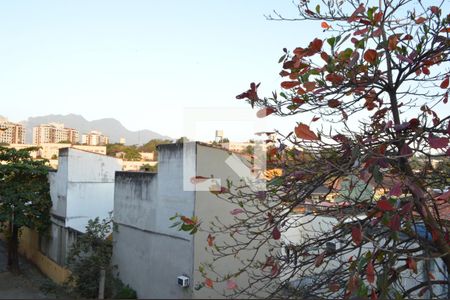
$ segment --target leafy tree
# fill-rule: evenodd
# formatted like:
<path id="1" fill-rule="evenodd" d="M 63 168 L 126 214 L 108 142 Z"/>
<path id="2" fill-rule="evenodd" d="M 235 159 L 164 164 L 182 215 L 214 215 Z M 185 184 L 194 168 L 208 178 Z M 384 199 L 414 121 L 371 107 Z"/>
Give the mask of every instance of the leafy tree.
<path id="1" fill-rule="evenodd" d="M 137 161 L 141 160 L 141 156 L 139 152 L 138 147 L 134 145 L 132 146 L 128 146 L 115 143 L 117 144 L 110 144 L 106 145 L 106 154 L 109 156 L 113 156 L 115 157 L 118 153 L 122 152 L 124 153 L 123 158 L 126 160 L 133 161 Z"/>
<path id="2" fill-rule="evenodd" d="M 49 193 L 48 173 L 49 169 L 45 160 L 33 160 L 30 155 L 30 151 L 36 151 L 38 148 L 30 148 L 19 150 L 8 148 L 0 147 L 0 228 L 5 234 L 8 246 L 8 268 L 15 273 L 19 272 L 18 255 L 19 236 L 21 228 L 24 227 L 35 229 L 41 232 L 48 228 L 50 222 L 50 211 L 52 204 Z"/>
<path id="3" fill-rule="evenodd" d="M 250 145 L 248 145 L 242 152 L 243 154 L 247 154 L 252 155 L 254 152 L 254 146 Z"/>
<path id="4" fill-rule="evenodd" d="M 140 167 L 141 172 L 142 171 L 153 172 L 157 172 L 157 165 L 153 165 L 153 166 L 149 164 L 145 164 Z"/>
<path id="5" fill-rule="evenodd" d="M 113 267 L 111 266 L 112 248 L 112 240 L 109 236 L 112 229 L 112 220 L 101 220 L 98 217 L 93 220 L 89 220 L 86 229 L 86 233 L 79 236 L 77 240 L 73 245 L 68 257 L 68 266 L 71 271 L 71 275 L 65 286 L 71 287 L 75 293 L 85 298 L 97 298 L 99 290 L 100 272 L 103 268 L 106 274 L 105 287 L 105 297 L 112 297 L 112 287 L 114 283 L 113 272 Z"/>
<path id="6" fill-rule="evenodd" d="M 176 141 L 176 143 L 182 143 L 189 142 L 189 139 L 186 137 L 185 136 L 178 138 Z"/>
<path id="7" fill-rule="evenodd" d="M 156 147 L 159 145 L 163 144 L 167 144 L 172 143 L 171 140 L 164 140 L 158 139 L 154 139 L 147 142 L 147 143 L 139 147 L 139 151 L 144 152 L 156 152 Z"/>
<path id="8" fill-rule="evenodd" d="M 271 114 L 281 116 L 299 115 L 302 121 L 293 126 L 292 132 L 281 133 L 277 151 L 269 152 L 269 166 L 283 170 L 283 174 L 268 182 L 266 191 L 251 191 L 251 187 L 231 185 L 216 193 L 224 200 L 238 204 L 243 208 L 236 211 L 236 222 L 230 225 L 212 223 L 207 240 L 216 261 L 200 267 L 206 279 L 204 285 L 212 289 L 214 281 L 228 282 L 235 294 L 254 296 L 255 289 L 265 289 L 269 295 L 286 297 L 399 299 L 424 297 L 431 298 L 449 298 L 450 244 L 448 214 L 443 210 L 450 197 L 450 192 L 435 199 L 429 191 L 429 173 L 417 174 L 411 169 L 410 158 L 419 153 L 428 160 L 449 155 L 450 118 L 447 107 L 449 82 L 450 22 L 449 7 L 445 1 L 394 0 L 388 1 L 326 1 L 299 1 L 298 16 L 291 21 L 313 21 L 324 29 L 324 36 L 318 37 L 305 46 L 296 48 L 292 52 L 283 49 L 281 92 L 265 98 L 258 95 L 259 84 L 251 83 L 250 89 L 236 97 L 260 108 L 257 115 L 263 117 Z M 291 222 L 298 207 L 307 208 L 312 193 L 322 186 L 328 187 L 327 196 L 333 196 L 337 202 L 308 215 L 298 215 L 296 222 Z M 254 253 L 236 273 L 219 274 L 215 267 L 217 262 L 230 256 L 237 257 L 246 253 Z M 314 220 L 331 216 L 335 221 L 331 226 L 307 232 Z M 281 238 L 288 228 L 302 232 L 303 238 L 295 242 L 283 240 L 284 248 L 280 245 Z M 248 285 L 238 287 L 232 280 L 245 272 L 248 277 Z M 196 225 L 202 222 L 181 216 L 181 229 Z M 434 178 L 449 178 L 448 168 L 435 168 Z M 230 233 L 232 242 L 220 243 L 218 237 L 225 232 Z M 277 12 L 268 19 L 287 20 Z"/>

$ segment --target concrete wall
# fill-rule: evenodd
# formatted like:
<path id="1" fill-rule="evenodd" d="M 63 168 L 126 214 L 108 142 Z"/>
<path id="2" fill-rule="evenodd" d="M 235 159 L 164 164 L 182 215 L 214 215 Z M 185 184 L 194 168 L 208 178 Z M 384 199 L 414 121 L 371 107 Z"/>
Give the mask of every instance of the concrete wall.
<path id="1" fill-rule="evenodd" d="M 40 236 L 40 250 L 53 262 L 62 266 L 66 265 L 67 256 L 72 245 L 76 240 L 77 234 L 85 232 L 85 228 L 89 220 L 97 217 L 101 219 L 108 218 L 113 209 L 114 201 L 114 173 L 122 168 L 118 159 L 71 148 L 65 148 L 59 150 L 59 165 L 58 170 L 49 174 L 50 193 L 53 206 L 51 210 L 52 224 L 47 235 Z"/>
<path id="2" fill-rule="evenodd" d="M 115 171 L 121 170 L 120 161 L 115 158 L 96 154 L 70 148 L 60 149 L 59 156 L 59 166 L 57 171 L 50 173 L 49 177 L 50 181 L 50 192 L 53 204 L 52 210 L 52 214 L 65 218 L 65 226 L 70 227 L 81 232 L 85 231 L 88 220 L 96 217 L 107 218 L 113 209 L 114 195 L 114 181 Z"/>
<path id="3" fill-rule="evenodd" d="M 196 170 L 196 175 L 208 177 L 212 175 L 216 178 L 221 180 L 221 186 L 227 187 L 226 180 L 229 179 L 235 184 L 239 183 L 240 177 L 225 162 L 231 154 L 227 151 L 198 144 L 196 151 L 197 155 Z M 232 224 L 235 222 L 230 212 L 239 206 L 218 198 L 212 193 L 208 191 L 196 191 L 195 215 L 202 221 L 202 229 L 208 230 L 210 222 L 215 222 L 217 225 L 216 216 L 225 224 Z M 204 279 L 198 269 L 201 263 L 212 262 L 211 248 L 207 243 L 208 232 L 204 231 L 199 231 L 194 238 L 194 284 L 204 282 Z M 254 253 L 253 251 L 246 252 L 242 251 L 237 257 L 232 256 L 224 258 L 219 261 L 214 262 L 215 270 L 218 274 L 223 275 L 236 272 L 245 265 L 240 261 L 250 258 Z M 226 282 L 222 283 L 214 283 L 214 290 L 204 286 L 201 290 L 194 290 L 194 298 L 198 298 L 202 299 L 209 298 L 223 298 L 233 292 L 226 289 Z M 223 234 L 215 236 L 215 242 L 219 244 L 226 242 L 233 243 L 233 241 L 230 237 L 230 232 L 223 232 Z M 239 277 L 234 279 L 240 288 L 248 286 L 248 275 L 244 272 Z M 265 261 L 265 254 L 268 253 L 266 248 L 262 247 L 258 255 L 256 256 L 258 260 Z M 254 296 L 263 297 L 268 296 L 264 292 L 256 291 L 258 287 L 258 282 L 254 287 Z M 216 275 L 209 273 L 208 278 L 215 280 Z M 256 273 L 260 270 L 254 270 Z"/>
<path id="4" fill-rule="evenodd" d="M 70 271 L 67 269 L 59 265 L 55 262 L 42 253 L 39 249 L 39 235 L 37 231 L 25 227 L 21 229 L 21 233 L 19 237 L 19 253 L 24 256 L 38 267 L 40 271 L 48 277 L 55 282 L 59 284 L 63 284 L 67 280 L 70 275 Z M 0 239 L 5 240 L 4 235 L 0 233 Z"/>
<path id="5" fill-rule="evenodd" d="M 179 145 L 167 145 L 159 151 L 159 167 L 158 174 L 142 172 L 117 172 L 114 199 L 114 220 L 118 230 L 113 233 L 114 240 L 113 261 L 118 267 L 119 278 L 136 290 L 139 298 L 192 298 L 192 286 L 188 288 L 183 288 L 177 285 L 177 276 L 184 275 L 192 278 L 193 266 L 193 236 L 170 227 L 173 223 L 168 219 L 177 213 L 192 216 L 194 212 L 194 192 L 183 192 L 182 171 L 182 165 L 183 148 Z"/>

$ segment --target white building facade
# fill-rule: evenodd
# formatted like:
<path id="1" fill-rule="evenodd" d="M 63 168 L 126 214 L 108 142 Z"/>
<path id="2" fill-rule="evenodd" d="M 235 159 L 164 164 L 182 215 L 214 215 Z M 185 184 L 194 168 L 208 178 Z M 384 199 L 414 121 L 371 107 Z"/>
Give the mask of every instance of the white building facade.
<path id="1" fill-rule="evenodd" d="M 33 144 L 40 145 L 46 143 L 51 143 L 68 142 L 72 144 L 79 143 L 79 132 L 75 129 L 69 128 L 65 128 L 63 123 L 50 123 L 48 124 L 42 124 L 38 126 L 33 128 Z"/>
<path id="2" fill-rule="evenodd" d="M 0 143 L 15 144 L 24 144 L 25 142 L 25 136 L 26 132 L 25 127 L 21 124 L 10 122 L 5 118 L 0 118 Z"/>

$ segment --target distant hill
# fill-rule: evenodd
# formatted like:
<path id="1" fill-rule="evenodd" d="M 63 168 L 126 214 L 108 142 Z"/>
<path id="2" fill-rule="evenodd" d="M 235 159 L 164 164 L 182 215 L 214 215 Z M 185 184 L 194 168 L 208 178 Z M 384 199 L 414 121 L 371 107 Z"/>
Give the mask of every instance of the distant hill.
<path id="1" fill-rule="evenodd" d="M 88 121 L 82 116 L 74 114 L 70 114 L 68 115 L 50 115 L 34 117 L 31 117 L 21 123 L 25 125 L 27 132 L 26 143 L 32 143 L 32 136 L 33 128 L 40 124 L 53 122 L 62 123 L 67 127 L 77 129 L 80 133 L 80 140 L 82 134 L 87 133 L 92 130 L 100 131 L 110 138 L 110 143 L 117 143 L 121 137 L 125 138 L 127 145 L 139 144 L 143 144 L 153 139 L 171 139 L 170 137 L 164 136 L 155 132 L 148 130 L 131 131 L 124 127 L 118 120 L 111 118 L 106 118 L 92 121 Z"/>

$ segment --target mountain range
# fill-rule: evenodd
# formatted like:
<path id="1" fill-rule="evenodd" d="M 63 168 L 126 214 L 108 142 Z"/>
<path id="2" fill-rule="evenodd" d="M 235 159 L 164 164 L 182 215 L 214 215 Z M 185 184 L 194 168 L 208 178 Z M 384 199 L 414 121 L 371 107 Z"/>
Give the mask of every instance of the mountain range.
<path id="1" fill-rule="evenodd" d="M 81 135 L 87 133 L 92 130 L 96 130 L 101 132 L 110 138 L 110 143 L 115 143 L 119 142 L 120 138 L 125 138 L 126 145 L 142 144 L 146 143 L 150 140 L 155 139 L 173 139 L 150 130 L 131 131 L 126 128 L 117 120 L 113 118 L 107 118 L 89 121 L 80 115 L 73 114 L 63 115 L 50 115 L 33 117 L 29 117 L 26 121 L 22 121 L 27 130 L 26 143 L 32 143 L 32 136 L 33 128 L 41 124 L 54 122 L 59 123 L 63 123 L 65 127 L 77 129 Z"/>

